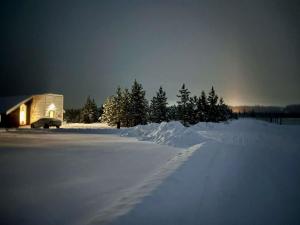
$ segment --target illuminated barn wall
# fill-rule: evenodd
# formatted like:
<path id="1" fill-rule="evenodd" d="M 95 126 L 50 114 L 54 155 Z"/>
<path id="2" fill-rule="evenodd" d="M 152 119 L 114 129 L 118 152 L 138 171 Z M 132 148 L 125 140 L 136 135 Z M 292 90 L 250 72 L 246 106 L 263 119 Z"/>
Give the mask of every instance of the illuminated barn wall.
<path id="1" fill-rule="evenodd" d="M 37 95 L 33 96 L 33 97 L 30 109 L 30 123 L 32 123 L 43 117 L 51 117 L 59 119 L 62 121 L 63 119 L 63 95 L 51 94 L 46 94 L 42 95 Z"/>

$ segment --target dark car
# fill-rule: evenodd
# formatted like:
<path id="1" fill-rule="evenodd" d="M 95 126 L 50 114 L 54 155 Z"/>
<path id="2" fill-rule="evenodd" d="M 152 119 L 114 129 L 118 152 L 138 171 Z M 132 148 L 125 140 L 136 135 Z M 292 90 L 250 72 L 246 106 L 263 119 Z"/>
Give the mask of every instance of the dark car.
<path id="1" fill-rule="evenodd" d="M 53 118 L 42 118 L 40 119 L 35 122 L 31 124 L 31 128 L 40 128 L 42 127 L 47 129 L 52 126 L 56 126 L 54 127 L 58 128 L 60 127 L 62 123 L 61 120 Z"/>

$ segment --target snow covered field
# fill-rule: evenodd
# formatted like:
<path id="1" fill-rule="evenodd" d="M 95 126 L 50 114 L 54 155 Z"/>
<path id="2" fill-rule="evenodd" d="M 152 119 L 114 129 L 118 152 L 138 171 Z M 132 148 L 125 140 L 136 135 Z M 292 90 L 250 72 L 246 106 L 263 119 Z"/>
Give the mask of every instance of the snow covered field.
<path id="1" fill-rule="evenodd" d="M 25 130 L 0 133 L 0 221 L 9 224 L 79 224 L 148 225 L 159 224 L 163 225 L 226 224 L 300 224 L 300 126 L 282 126 L 261 121 L 246 119 L 217 124 L 203 123 L 187 128 L 176 122 L 153 124 L 126 129 L 117 130 L 97 124 L 89 127 L 66 125 L 64 129 L 46 131 L 40 130 Z"/>
<path id="2" fill-rule="evenodd" d="M 95 218 L 99 221 L 105 221 L 124 213 L 157 185 L 168 173 L 168 167 L 164 168 L 167 163 L 174 169 L 181 160 L 176 160 L 183 149 L 158 145 L 147 142 L 139 142 L 133 138 L 123 138 L 116 135 L 107 134 L 63 133 L 51 133 L 57 130 L 46 131 L 42 130 L 22 130 L 0 134 L 0 224 L 20 224 L 24 225 L 57 224 L 87 224 Z"/>

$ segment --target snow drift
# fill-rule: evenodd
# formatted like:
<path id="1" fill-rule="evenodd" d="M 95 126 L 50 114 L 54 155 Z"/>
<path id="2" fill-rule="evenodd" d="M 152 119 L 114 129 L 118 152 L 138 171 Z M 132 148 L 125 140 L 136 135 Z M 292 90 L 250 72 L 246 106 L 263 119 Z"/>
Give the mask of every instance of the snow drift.
<path id="1" fill-rule="evenodd" d="M 164 144 L 177 147 L 188 147 L 203 142 L 203 138 L 200 133 L 195 132 L 191 129 L 186 128 L 179 122 L 170 122 L 168 123 L 164 122 L 160 124 L 153 123 L 148 125 L 141 125 L 125 130 L 121 133 L 121 136 L 137 137 L 140 140 L 146 141 L 150 141 L 154 142 L 158 144 Z"/>
<path id="2" fill-rule="evenodd" d="M 139 125 L 135 127 L 122 130 L 120 134 L 121 136 L 134 137 L 141 141 L 150 141 L 155 143 L 168 145 L 176 147 L 187 148 L 197 144 L 200 144 L 208 140 L 220 142 L 221 143 L 242 146 L 258 143 L 264 145 L 277 144 L 281 145 L 283 144 L 282 140 L 287 137 L 294 139 L 298 139 L 299 130 L 299 126 L 293 126 L 272 124 L 264 121 L 260 121 L 252 119 L 241 119 L 222 123 L 209 123 L 201 122 L 195 125 L 189 127 L 185 127 L 179 122 L 162 122 L 161 124 L 153 123 L 146 125 Z"/>

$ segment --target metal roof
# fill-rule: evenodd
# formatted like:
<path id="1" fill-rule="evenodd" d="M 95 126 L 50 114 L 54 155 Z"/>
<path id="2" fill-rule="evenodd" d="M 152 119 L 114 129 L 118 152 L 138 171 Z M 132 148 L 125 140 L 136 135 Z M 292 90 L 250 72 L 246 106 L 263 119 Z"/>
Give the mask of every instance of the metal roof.
<path id="1" fill-rule="evenodd" d="M 20 105 L 28 101 L 32 98 L 32 95 L 25 95 L 23 96 L 16 96 L 4 97 L 0 97 L 0 113 L 6 113 L 8 114 L 10 110 L 11 111 L 16 108 Z"/>

